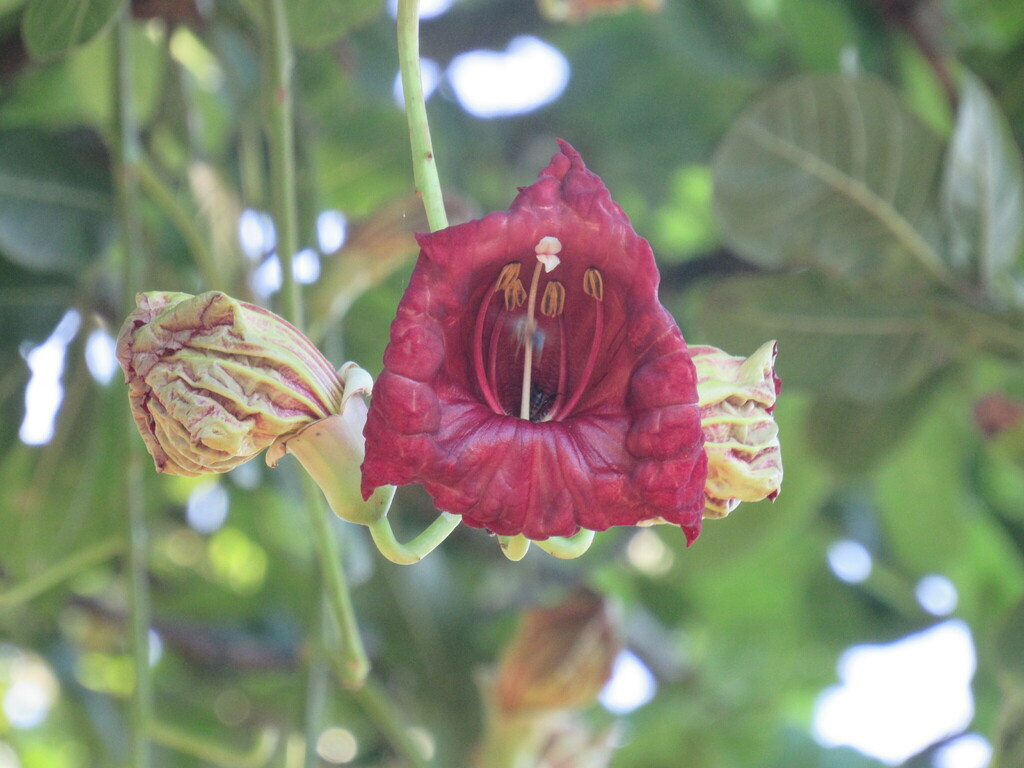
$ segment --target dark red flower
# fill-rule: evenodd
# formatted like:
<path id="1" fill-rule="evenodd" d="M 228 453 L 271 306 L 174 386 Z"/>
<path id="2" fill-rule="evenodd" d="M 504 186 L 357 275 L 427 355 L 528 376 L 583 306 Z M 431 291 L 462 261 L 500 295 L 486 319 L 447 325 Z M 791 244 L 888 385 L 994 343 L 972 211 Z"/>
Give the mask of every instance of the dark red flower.
<path id="1" fill-rule="evenodd" d="M 508 211 L 418 237 L 421 253 L 397 312 L 368 417 L 362 487 L 364 497 L 382 484 L 422 483 L 441 510 L 462 515 L 465 523 L 503 535 L 523 534 L 534 540 L 656 520 L 682 525 L 690 542 L 700 533 L 706 471 L 694 368 L 678 326 L 657 300 L 658 273 L 649 244 L 636 233 L 603 184 L 566 142 L 531 187 L 522 188 Z"/>

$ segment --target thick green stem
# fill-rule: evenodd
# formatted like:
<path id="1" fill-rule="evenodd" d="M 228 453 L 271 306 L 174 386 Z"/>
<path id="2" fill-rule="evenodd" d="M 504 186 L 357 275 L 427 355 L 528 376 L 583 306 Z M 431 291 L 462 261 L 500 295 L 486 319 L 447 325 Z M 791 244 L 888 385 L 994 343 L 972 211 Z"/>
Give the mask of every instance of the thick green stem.
<path id="1" fill-rule="evenodd" d="M 126 437 L 129 442 L 127 467 L 126 471 L 129 542 L 127 559 L 129 595 L 128 624 L 130 642 L 136 677 L 131 699 L 131 712 L 134 720 L 133 749 L 135 756 L 134 768 L 144 768 L 150 764 L 149 746 L 146 734 L 148 724 L 152 721 L 154 696 L 150 662 L 149 630 L 151 609 L 148 582 L 148 534 L 146 526 L 143 480 L 144 459 L 134 423 L 126 419 Z"/>
<path id="2" fill-rule="evenodd" d="M 151 763 L 151 752 L 147 733 L 153 711 L 153 688 L 149 656 L 150 601 L 148 587 L 148 539 L 146 527 L 142 476 L 143 450 L 132 421 L 125 418 L 128 457 L 125 475 L 128 537 L 127 573 L 128 591 L 128 636 L 136 677 L 129 706 L 132 727 L 130 737 L 130 751 L 134 768 L 147 768 Z M 133 103 L 130 13 L 126 5 L 116 25 L 114 66 L 115 120 L 114 132 L 115 146 L 114 161 L 118 214 L 124 263 L 125 306 L 132 307 L 134 294 L 142 284 L 143 255 L 141 214 L 138 208 L 138 163 L 141 152 Z"/>
<path id="3" fill-rule="evenodd" d="M 282 269 L 282 314 L 301 330 L 304 324 L 301 297 L 292 274 L 292 258 L 297 248 L 297 195 L 291 85 L 293 61 L 283 0 L 264 0 L 266 47 L 269 59 L 267 85 L 270 104 L 267 130 L 270 147 L 271 189 L 277 237 L 277 250 Z M 359 632 L 332 522 L 318 486 L 309 474 L 302 472 L 305 502 L 332 620 L 337 629 L 341 646 L 340 662 L 337 668 L 340 683 L 347 688 L 357 689 L 364 684 L 370 666 Z"/>
<path id="4" fill-rule="evenodd" d="M 368 524 L 375 546 L 389 561 L 402 565 L 413 564 L 421 560 L 443 542 L 458 526 L 460 522 L 459 516 L 450 513 L 442 512 L 426 529 L 405 545 L 398 542 L 385 515 Z"/>
<path id="5" fill-rule="evenodd" d="M 448 226 L 427 117 L 419 61 L 419 31 L 418 0 L 398 0 L 397 28 L 399 64 L 411 144 L 414 179 L 417 192 L 422 198 L 431 232 Z"/>
<path id="6" fill-rule="evenodd" d="M 500 549 L 510 561 L 517 562 L 523 559 L 527 553 L 531 545 L 531 541 L 521 534 L 511 536 L 498 536 Z"/>
<path id="7" fill-rule="evenodd" d="M 363 685 L 369 672 L 370 665 L 360 636 L 347 583 L 342 566 L 341 557 L 333 525 L 333 517 L 326 507 L 319 489 L 314 480 L 303 471 L 302 476 L 311 527 L 332 620 L 338 632 L 341 648 L 337 669 L 340 683 L 346 688 L 357 689 Z"/>
<path id="8" fill-rule="evenodd" d="M 45 570 L 34 575 L 5 592 L 0 594 L 0 612 L 12 609 L 26 603 L 85 569 L 103 562 L 126 549 L 123 536 L 114 536 L 87 547 L 73 555 L 61 560 Z"/>
<path id="9" fill-rule="evenodd" d="M 294 279 L 292 261 L 298 247 L 298 229 L 292 84 L 293 58 L 283 0 L 263 0 L 265 27 L 265 49 L 267 54 L 266 93 L 268 98 L 266 127 L 270 158 L 271 198 L 276 231 L 276 248 L 281 267 L 282 280 L 281 295 L 281 313 L 297 327 L 303 327 L 302 309 L 298 284 Z"/>
<path id="10" fill-rule="evenodd" d="M 582 529 L 572 537 L 552 537 L 546 540 L 533 542 L 542 550 L 556 557 L 564 559 L 573 559 L 579 557 L 588 551 L 594 539 L 595 532 L 587 529 Z"/>

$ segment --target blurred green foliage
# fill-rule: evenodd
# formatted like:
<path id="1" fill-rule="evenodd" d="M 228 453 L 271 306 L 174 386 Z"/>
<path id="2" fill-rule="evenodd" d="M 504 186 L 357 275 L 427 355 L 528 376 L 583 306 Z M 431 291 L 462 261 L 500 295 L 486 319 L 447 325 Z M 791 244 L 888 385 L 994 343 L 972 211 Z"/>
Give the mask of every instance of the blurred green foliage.
<path id="1" fill-rule="evenodd" d="M 567 90 L 553 103 L 520 116 L 484 121 L 466 114 L 444 82 L 428 103 L 441 176 L 454 220 L 505 207 L 553 153 L 556 136 L 572 141 L 653 245 L 663 268 L 662 297 L 690 339 L 746 354 L 774 336 L 785 387 L 778 409 L 787 479 L 777 504 L 743 505 L 687 550 L 679 530 L 612 531 L 580 560 L 562 562 L 537 552 L 513 565 L 482 532 L 461 530 L 420 565 L 398 568 L 378 557 L 361 529 L 337 523 L 374 676 L 408 722 L 429 734 L 437 766 L 467 765 L 483 719 L 475 678 L 512 634 L 514 612 L 583 582 L 617 598 L 625 607 L 627 642 L 658 677 L 658 697 L 628 717 L 613 768 L 770 768 L 796 765 L 865 768 L 880 763 L 847 749 L 823 750 L 809 735 L 815 698 L 836 681 L 835 660 L 851 644 L 892 640 L 937 622 L 914 599 L 914 585 L 928 573 L 950 578 L 978 649 L 973 730 L 989 738 L 1002 768 L 1020 765 L 1024 728 L 1024 435 L 1019 408 L 1024 401 L 1024 173 L 1024 5 L 1017 0 L 670 0 L 657 14 L 632 10 L 564 26 L 548 22 L 525 0 L 464 0 L 422 26 L 422 53 L 444 68 L 459 52 L 503 48 L 517 34 L 535 34 L 563 51 L 573 71 Z M 0 713 L 1 765 L 58 768 L 125 765 L 125 697 L 136 675 L 124 642 L 125 392 L 119 378 L 100 384 L 84 363 L 85 341 L 96 328 L 114 334 L 123 317 L 123 252 L 116 241 L 109 158 L 114 148 L 111 20 L 130 5 L 135 105 L 142 142 L 141 181 L 147 288 L 196 292 L 215 288 L 254 301 L 251 277 L 263 255 L 246 257 L 236 238 L 240 211 L 269 209 L 260 16 L 255 1 L 0 0 L 0 518 L 0 694 L 10 687 L 15 664 L 32 662 L 53 678 L 53 707 L 43 724 L 23 729 Z M 293 475 L 254 462 L 219 479 L 229 498 L 227 523 L 209 535 L 186 524 L 187 500 L 204 482 L 144 473 L 154 624 L 163 649 L 153 668 L 158 722 L 217 747 L 222 764 L 302 765 L 302 735 L 341 725 L 359 744 L 352 765 L 402 765 L 364 706 L 329 682 L 312 630 L 321 619 L 319 578 Z M 398 65 L 392 19 L 378 0 L 288 2 L 294 40 L 301 246 L 315 249 L 317 212 L 339 208 L 350 220 L 346 245 L 322 258 L 322 279 L 305 289 L 313 332 L 330 358 L 378 370 L 392 314 L 416 254 L 411 232 L 427 228 L 413 191 L 405 122 L 391 92 Z M 52 441 L 36 447 L 17 440 L 29 371 L 23 359 L 73 307 L 83 322 L 66 355 L 63 402 Z M 825 551 L 837 538 L 860 541 L 876 566 L 861 584 L 842 583 L 829 570 Z M 397 526 L 419 531 L 433 513 L 424 493 L 405 488 L 392 511 Z M 155 753 L 159 766 L 208 766 L 179 743 Z M 983 421 L 975 405 L 994 392 L 1010 405 Z M 588 714 L 598 727 L 614 717 L 597 709 Z"/>

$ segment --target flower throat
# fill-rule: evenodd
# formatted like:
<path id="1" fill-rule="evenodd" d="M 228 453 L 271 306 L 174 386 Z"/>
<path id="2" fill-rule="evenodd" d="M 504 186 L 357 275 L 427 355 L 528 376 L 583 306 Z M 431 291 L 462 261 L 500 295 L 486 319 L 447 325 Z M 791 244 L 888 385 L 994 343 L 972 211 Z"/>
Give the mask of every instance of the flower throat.
<path id="1" fill-rule="evenodd" d="M 560 263 L 559 255 L 562 245 L 557 238 L 549 236 L 541 239 L 535 247 L 536 263 L 527 291 L 520 277 L 522 265 L 519 261 L 507 263 L 499 273 L 493 289 L 483 298 L 476 317 L 473 342 L 473 364 L 479 387 L 487 404 L 495 413 L 514 416 L 533 422 L 560 421 L 570 415 L 582 396 L 593 372 L 603 333 L 603 279 L 599 270 L 591 267 L 584 272 L 582 284 L 583 292 L 594 301 L 595 308 L 593 333 L 589 351 L 581 373 L 569 394 L 566 333 L 564 314 L 567 288 L 561 281 L 551 279 L 537 301 L 541 270 L 550 274 Z M 498 359 L 502 330 L 512 334 L 516 350 L 522 350 L 522 375 L 517 384 L 518 404 L 503 405 L 499 393 Z M 540 328 L 536 312 L 539 308 L 541 316 L 557 320 L 558 346 L 557 383 L 539 380 L 534 369 L 539 366 L 547 334 Z M 487 365 L 484 358 L 484 335 L 485 323 L 494 295 L 503 294 L 504 304 L 494 322 L 487 346 Z M 526 312 L 515 319 L 507 318 L 524 306 Z"/>

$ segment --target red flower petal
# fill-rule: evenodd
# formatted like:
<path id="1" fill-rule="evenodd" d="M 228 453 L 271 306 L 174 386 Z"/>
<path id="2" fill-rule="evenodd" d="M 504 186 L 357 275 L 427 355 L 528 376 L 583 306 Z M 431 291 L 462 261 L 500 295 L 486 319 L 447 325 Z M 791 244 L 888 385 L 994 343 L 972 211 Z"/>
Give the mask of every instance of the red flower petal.
<path id="1" fill-rule="evenodd" d="M 422 251 L 396 316 L 368 417 L 362 488 L 365 497 L 382 484 L 422 483 L 440 509 L 462 515 L 467 524 L 497 533 L 538 539 L 662 519 L 683 526 L 690 542 L 699 534 L 706 472 L 694 368 L 677 325 L 657 299 L 658 274 L 648 242 L 639 237 L 598 176 L 587 170 L 578 154 L 564 141 L 535 184 L 522 189 L 509 210 L 418 238 Z M 548 273 L 538 265 L 537 245 L 548 236 L 559 240 L 558 265 Z M 520 418 L 526 348 L 532 357 L 528 418 Z M 528 292 L 534 281 L 535 320 L 530 326 Z"/>

